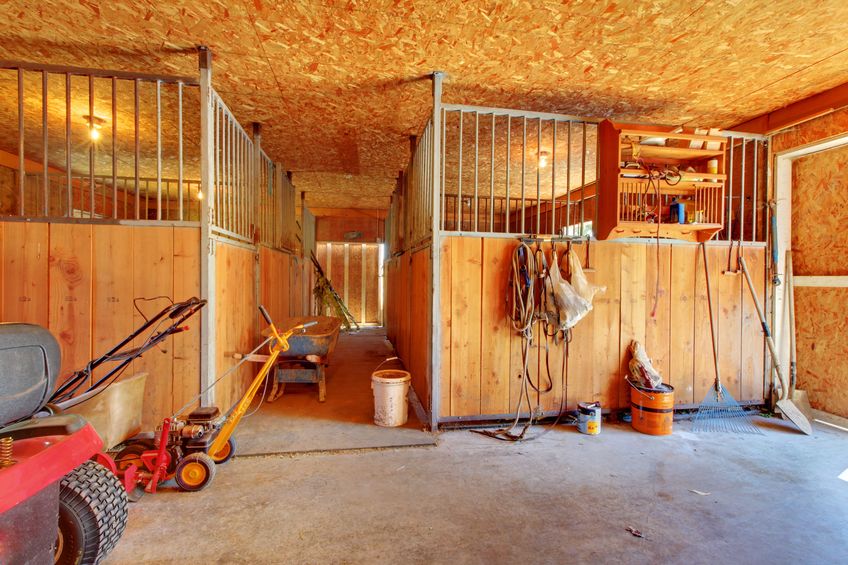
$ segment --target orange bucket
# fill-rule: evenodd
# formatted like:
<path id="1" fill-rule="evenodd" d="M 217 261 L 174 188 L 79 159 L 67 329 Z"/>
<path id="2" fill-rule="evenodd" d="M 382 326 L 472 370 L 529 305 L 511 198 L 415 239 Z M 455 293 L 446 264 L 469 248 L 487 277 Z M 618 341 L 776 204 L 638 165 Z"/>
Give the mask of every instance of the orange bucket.
<path id="1" fill-rule="evenodd" d="M 631 386 L 631 405 L 632 427 L 639 432 L 650 435 L 668 435 L 672 433 L 674 406 L 674 388 L 670 385 L 663 383 L 664 389 L 654 389 L 638 387 L 628 379 L 628 382 Z"/>

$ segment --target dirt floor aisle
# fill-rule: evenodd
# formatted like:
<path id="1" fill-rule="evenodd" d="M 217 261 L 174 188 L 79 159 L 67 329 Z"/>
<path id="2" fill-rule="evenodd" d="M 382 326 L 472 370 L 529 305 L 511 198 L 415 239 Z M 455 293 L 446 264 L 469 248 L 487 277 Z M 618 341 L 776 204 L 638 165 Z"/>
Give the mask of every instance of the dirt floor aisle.
<path id="1" fill-rule="evenodd" d="M 285 394 L 273 403 L 264 403 L 255 414 L 243 421 L 236 433 L 237 456 L 402 446 L 435 444 L 435 436 L 424 431 L 410 405 L 408 424 L 399 428 L 382 428 L 373 424 L 373 397 L 371 387 L 371 374 L 378 365 L 393 354 L 382 329 L 366 329 L 358 332 L 341 334 L 328 369 L 326 403 L 318 402 L 318 385 L 292 384 L 286 385 Z M 396 362 L 389 362 L 383 368 L 400 367 Z"/>

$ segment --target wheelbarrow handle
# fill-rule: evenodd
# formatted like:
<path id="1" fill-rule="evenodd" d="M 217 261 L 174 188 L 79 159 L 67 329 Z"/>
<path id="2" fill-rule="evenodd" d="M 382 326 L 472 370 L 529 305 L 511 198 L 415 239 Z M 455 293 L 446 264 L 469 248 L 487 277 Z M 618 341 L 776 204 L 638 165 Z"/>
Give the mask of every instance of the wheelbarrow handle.
<path id="1" fill-rule="evenodd" d="M 273 323 L 271 318 L 268 312 L 263 305 L 259 304 L 259 309 L 262 315 L 266 322 L 270 325 Z"/>

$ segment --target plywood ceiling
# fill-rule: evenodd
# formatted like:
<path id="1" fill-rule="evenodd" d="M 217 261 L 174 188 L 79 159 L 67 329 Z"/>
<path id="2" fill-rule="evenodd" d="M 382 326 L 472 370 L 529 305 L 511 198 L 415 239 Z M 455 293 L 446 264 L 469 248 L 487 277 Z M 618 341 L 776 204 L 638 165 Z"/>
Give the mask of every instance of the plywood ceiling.
<path id="1" fill-rule="evenodd" d="M 430 85 L 424 77 L 434 69 L 446 70 L 445 101 L 520 108 L 626 120 L 726 127 L 848 80 L 848 4 L 843 0 L 811 1 L 733 0 L 706 2 L 634 0 L 626 3 L 590 0 L 566 3 L 515 1 L 511 2 L 383 0 L 335 2 L 210 1 L 80 2 L 11 0 L 0 4 L 4 25 L 0 35 L 0 58 L 177 75 L 196 75 L 195 45 L 207 44 L 214 52 L 214 83 L 243 123 L 262 122 L 264 148 L 294 173 L 295 184 L 307 189 L 307 200 L 311 205 L 384 207 L 408 156 L 408 136 L 419 131 L 428 112 Z"/>

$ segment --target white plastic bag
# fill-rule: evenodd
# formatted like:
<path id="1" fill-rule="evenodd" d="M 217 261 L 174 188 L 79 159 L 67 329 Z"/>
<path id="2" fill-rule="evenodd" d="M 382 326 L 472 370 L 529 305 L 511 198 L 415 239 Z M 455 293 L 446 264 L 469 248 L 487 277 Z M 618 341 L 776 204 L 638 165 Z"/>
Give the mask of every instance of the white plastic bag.
<path id="1" fill-rule="evenodd" d="M 591 311 L 593 298 L 597 292 L 606 292 L 606 287 L 594 285 L 588 281 L 583 271 L 579 257 L 573 248 L 568 253 L 569 268 L 571 275 L 571 284 L 579 296 L 588 302 Z"/>
<path id="2" fill-rule="evenodd" d="M 591 303 L 581 296 L 569 282 L 562 278 L 558 264 L 556 252 L 552 252 L 549 276 L 545 278 L 546 306 L 548 321 L 561 330 L 567 330 L 575 326 L 591 309 Z"/>

